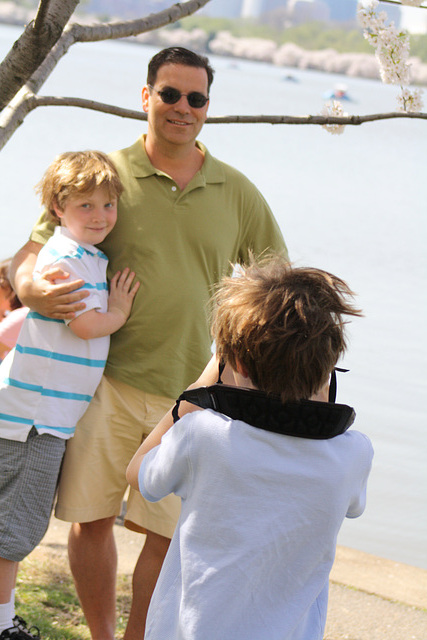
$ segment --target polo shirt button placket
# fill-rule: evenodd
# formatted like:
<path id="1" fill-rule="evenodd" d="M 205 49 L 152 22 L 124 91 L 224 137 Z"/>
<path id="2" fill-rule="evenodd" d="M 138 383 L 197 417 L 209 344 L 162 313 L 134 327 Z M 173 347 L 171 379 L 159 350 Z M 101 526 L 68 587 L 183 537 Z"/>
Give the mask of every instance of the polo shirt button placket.
<path id="1" fill-rule="evenodd" d="M 180 199 L 180 192 L 177 186 L 178 185 L 173 184 L 171 187 L 172 197 L 172 205 L 174 213 L 177 213 L 176 207 L 178 206 L 178 203 Z"/>

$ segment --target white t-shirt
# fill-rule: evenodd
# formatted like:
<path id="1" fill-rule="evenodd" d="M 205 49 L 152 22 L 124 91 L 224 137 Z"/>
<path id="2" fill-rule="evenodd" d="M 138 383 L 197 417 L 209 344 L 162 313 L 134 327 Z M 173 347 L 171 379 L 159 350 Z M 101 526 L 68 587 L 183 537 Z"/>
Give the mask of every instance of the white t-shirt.
<path id="1" fill-rule="evenodd" d="M 0 437 L 25 442 L 33 424 L 39 433 L 47 433 L 67 440 L 73 435 L 76 424 L 85 411 L 101 379 L 105 366 L 109 348 L 109 336 L 87 340 L 77 337 L 67 325 L 67 321 L 50 319 L 30 310 L 22 326 L 15 349 L 10 352 L 0 365 Z M 90 294 L 84 301 L 87 307 L 75 315 L 94 309 L 105 312 L 108 306 L 108 289 L 106 277 L 107 257 L 94 246 L 77 242 L 65 228 L 57 226 L 54 234 L 39 252 L 34 272 L 35 278 L 50 268 L 58 266 L 70 273 L 70 280 L 82 278 Z"/>
<path id="2" fill-rule="evenodd" d="M 366 484 L 374 451 L 367 436 L 352 430 L 329 440 L 312 440 L 280 435 L 253 427 L 209 410 L 190 413 L 176 423 L 163 438 L 161 445 L 150 451 L 144 459 L 139 474 L 140 491 L 147 500 L 155 501 L 172 492 L 182 497 L 181 516 L 151 601 L 147 622 L 145 640 L 322 640 L 326 620 L 329 574 L 334 558 L 337 534 L 345 517 L 357 517 L 363 512 L 366 498 Z"/>

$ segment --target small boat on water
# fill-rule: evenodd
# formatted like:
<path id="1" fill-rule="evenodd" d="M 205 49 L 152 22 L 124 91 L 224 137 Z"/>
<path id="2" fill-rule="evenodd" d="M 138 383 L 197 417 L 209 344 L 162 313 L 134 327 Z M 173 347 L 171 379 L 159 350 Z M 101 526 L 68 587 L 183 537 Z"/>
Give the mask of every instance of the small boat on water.
<path id="1" fill-rule="evenodd" d="M 294 77 L 296 76 L 292 74 L 288 74 L 282 77 L 283 82 L 284 81 L 291 82 L 297 82 L 299 81 L 297 77 Z"/>
<path id="2" fill-rule="evenodd" d="M 323 93 L 323 99 L 346 100 L 352 100 L 348 94 L 348 89 L 347 85 L 343 84 L 336 84 L 332 91 Z"/>

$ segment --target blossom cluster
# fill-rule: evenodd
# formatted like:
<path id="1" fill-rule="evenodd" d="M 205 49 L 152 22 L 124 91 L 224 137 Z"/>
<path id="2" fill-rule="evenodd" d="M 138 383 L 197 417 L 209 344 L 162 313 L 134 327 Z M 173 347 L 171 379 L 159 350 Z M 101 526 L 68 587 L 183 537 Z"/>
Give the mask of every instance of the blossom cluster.
<path id="1" fill-rule="evenodd" d="M 414 6 L 417 7 L 421 6 L 421 4 L 422 0 L 401 0 L 401 4 L 404 5 Z"/>
<path id="2" fill-rule="evenodd" d="M 344 112 L 341 102 L 334 100 L 330 101 L 332 102 L 326 102 L 323 107 L 321 113 L 324 117 L 332 116 L 345 117 L 349 115 Z M 326 124 L 321 127 L 333 134 L 343 134 L 346 125 L 334 124 Z"/>
<path id="3" fill-rule="evenodd" d="M 378 5 L 378 0 L 372 0 L 370 4 L 365 6 L 358 4 L 357 15 L 359 23 L 365 30 L 364 37 L 374 46 L 376 47 L 378 35 L 382 30 L 386 29 L 385 21 L 387 20 L 387 13 L 384 11 L 376 12 Z"/>
<path id="4" fill-rule="evenodd" d="M 376 13 L 378 2 L 375 0 L 365 7 L 358 7 L 358 15 L 359 21 L 364 29 L 364 36 L 368 41 L 376 50 L 375 54 L 380 66 L 380 72 L 382 81 L 386 83 L 397 84 L 406 84 L 410 81 L 409 52 L 409 37 L 406 32 L 397 30 L 393 22 L 388 27 L 385 23 L 388 15 L 383 11 Z"/>
<path id="5" fill-rule="evenodd" d="M 411 93 L 408 88 L 404 89 L 402 85 L 408 85 L 411 79 L 410 75 L 409 52 L 409 35 L 404 31 L 399 31 L 392 22 L 386 26 L 387 14 L 383 11 L 377 12 L 378 0 L 374 0 L 367 6 L 358 5 L 358 16 L 359 22 L 364 29 L 364 36 L 372 46 L 376 48 L 375 54 L 379 64 L 382 82 L 400 85 L 402 93 L 398 97 L 399 109 L 406 111 L 418 111 L 422 109 L 421 93 L 417 90 Z M 412 0 L 407 0 L 408 4 Z"/>
<path id="6" fill-rule="evenodd" d="M 398 111 L 414 112 L 418 112 L 422 111 L 423 103 L 421 95 L 421 91 L 419 89 L 411 91 L 407 88 L 402 88 L 400 95 L 397 96 L 398 106 Z"/>

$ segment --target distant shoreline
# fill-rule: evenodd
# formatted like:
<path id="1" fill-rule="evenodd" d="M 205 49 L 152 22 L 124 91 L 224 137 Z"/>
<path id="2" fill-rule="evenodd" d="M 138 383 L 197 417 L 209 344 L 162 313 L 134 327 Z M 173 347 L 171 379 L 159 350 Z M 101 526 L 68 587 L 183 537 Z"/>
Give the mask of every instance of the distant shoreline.
<path id="1" fill-rule="evenodd" d="M 371 79 L 380 79 L 379 68 L 375 55 L 363 53 L 340 53 L 331 48 L 315 51 L 305 50 L 293 43 L 279 45 L 270 40 L 255 38 L 237 38 L 227 31 L 219 31 L 213 38 L 203 30 L 196 28 L 190 31 L 178 28 L 176 29 L 160 29 L 124 39 L 131 42 L 160 47 L 183 46 L 199 52 L 238 59 L 270 63 L 276 66 L 303 70 L 307 69 L 334 74 Z M 23 27 L 33 19 L 33 13 L 20 7 L 12 7 L 12 3 L 0 3 L 0 24 Z M 410 58 L 413 82 L 416 85 L 427 86 L 427 65 L 418 58 Z M 95 15 L 81 15 L 77 17 L 81 24 L 92 24 L 99 21 Z"/>

